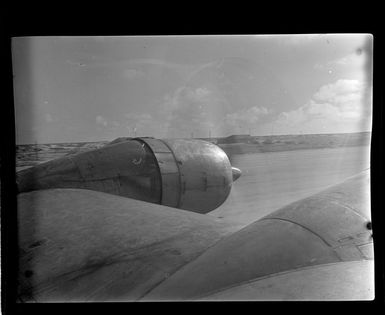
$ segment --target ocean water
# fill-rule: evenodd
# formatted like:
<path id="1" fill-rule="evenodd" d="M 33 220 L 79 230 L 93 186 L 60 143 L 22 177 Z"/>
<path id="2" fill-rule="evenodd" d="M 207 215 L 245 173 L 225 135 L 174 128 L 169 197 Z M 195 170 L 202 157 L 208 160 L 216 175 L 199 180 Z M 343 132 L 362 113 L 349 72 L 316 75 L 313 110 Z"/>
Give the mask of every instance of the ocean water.
<path id="1" fill-rule="evenodd" d="M 355 147 L 347 147 L 271 152 L 234 155 L 231 163 L 242 170 L 242 175 L 233 185 L 232 190 L 226 202 L 209 214 L 217 217 L 234 221 L 242 225 L 250 223 L 262 217 L 283 206 L 316 193 L 330 186 L 337 184 L 354 175 L 370 167 L 370 146 L 359 146 Z"/>

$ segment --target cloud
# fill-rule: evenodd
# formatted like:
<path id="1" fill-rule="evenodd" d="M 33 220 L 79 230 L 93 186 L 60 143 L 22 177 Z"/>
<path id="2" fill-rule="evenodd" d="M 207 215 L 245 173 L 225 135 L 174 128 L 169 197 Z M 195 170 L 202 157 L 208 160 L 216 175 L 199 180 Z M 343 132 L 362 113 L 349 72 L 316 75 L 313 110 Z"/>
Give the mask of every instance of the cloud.
<path id="1" fill-rule="evenodd" d="M 99 115 L 96 118 L 96 123 L 99 125 L 104 125 L 102 126 L 107 127 L 108 123 L 106 119 L 103 116 Z"/>
<path id="2" fill-rule="evenodd" d="M 260 106 L 255 106 L 234 112 L 234 104 L 230 105 L 226 96 L 205 86 L 192 87 L 186 86 L 176 90 L 173 96 L 167 95 L 164 100 L 164 104 L 162 105 L 163 111 L 168 113 L 167 126 L 167 137 L 188 137 L 192 136 L 197 137 L 219 136 L 227 135 L 236 133 L 255 132 L 261 118 L 272 113 L 267 108 Z"/>
<path id="3" fill-rule="evenodd" d="M 165 127 L 164 122 L 154 117 L 150 114 L 144 113 L 126 113 L 125 116 L 125 126 L 129 133 L 133 136 L 145 136 L 164 137 L 164 131 Z"/>
<path id="4" fill-rule="evenodd" d="M 260 118 L 270 113 L 270 111 L 264 107 L 255 106 L 248 109 L 246 109 L 232 113 L 230 113 L 225 116 L 224 123 L 227 133 L 236 133 L 242 130 L 249 131 L 256 128 L 256 125 Z"/>
<path id="5" fill-rule="evenodd" d="M 175 91 L 172 95 L 166 94 L 164 98 L 164 101 L 162 105 L 162 110 L 173 111 L 181 108 L 185 108 L 193 104 L 200 106 L 205 105 L 203 104 L 210 101 L 211 92 L 209 89 L 202 87 L 195 88 L 183 86 L 175 90 Z"/>
<path id="6" fill-rule="evenodd" d="M 334 104 L 338 104 L 340 105 L 350 100 L 353 101 L 359 101 L 363 94 L 365 87 L 363 83 L 357 80 L 343 80 L 341 79 L 332 84 L 328 84 L 323 86 L 313 95 L 313 99 L 318 102 L 330 102 Z"/>
<path id="7" fill-rule="evenodd" d="M 192 133 L 196 137 L 207 137 L 210 131 L 217 127 L 223 118 L 223 113 L 225 100 L 219 94 L 213 93 L 208 87 L 193 87 L 185 86 L 176 90 L 173 96 L 166 96 L 162 107 L 164 112 L 168 112 L 167 125 L 167 136 L 172 137 L 190 137 Z"/>
<path id="8" fill-rule="evenodd" d="M 141 114 L 131 113 L 127 113 L 126 115 L 125 113 L 126 123 L 130 125 L 134 125 L 146 123 L 152 121 L 152 116 L 149 114 Z"/>
<path id="9" fill-rule="evenodd" d="M 294 110 L 286 112 L 282 112 L 274 122 L 276 130 L 285 133 L 296 133 L 304 131 L 312 133 L 327 132 L 351 132 L 369 130 L 371 119 L 371 97 L 368 91 L 369 87 L 357 80 L 339 80 L 334 83 L 325 85 L 320 88 L 306 104 Z"/>

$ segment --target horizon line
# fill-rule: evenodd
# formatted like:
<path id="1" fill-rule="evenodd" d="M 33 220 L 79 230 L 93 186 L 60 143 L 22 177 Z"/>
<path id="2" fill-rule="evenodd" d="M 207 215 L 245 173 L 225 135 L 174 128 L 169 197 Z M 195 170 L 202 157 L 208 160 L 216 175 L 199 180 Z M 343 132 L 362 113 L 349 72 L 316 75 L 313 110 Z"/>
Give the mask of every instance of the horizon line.
<path id="1" fill-rule="evenodd" d="M 180 138 L 176 137 L 169 137 L 169 139 L 216 139 L 225 138 L 233 136 L 237 136 L 241 135 L 243 136 L 258 137 L 268 137 L 291 136 L 299 136 L 322 135 L 332 135 L 355 134 L 366 133 L 370 133 L 373 131 L 361 131 L 357 132 L 353 132 L 331 133 L 311 133 L 307 134 L 303 133 L 297 134 L 276 134 L 262 135 L 240 134 L 232 134 L 227 136 L 199 137 L 184 137 Z M 137 136 L 133 137 L 127 136 L 128 137 L 123 136 L 112 139 L 105 140 L 89 141 L 66 142 L 52 142 L 40 143 L 36 142 L 30 143 L 15 143 L 16 146 L 21 145 L 43 145 L 58 144 L 91 143 L 109 142 L 119 138 L 133 138 L 150 137 L 152 136 Z M 163 139 L 168 139 L 167 137 Z"/>

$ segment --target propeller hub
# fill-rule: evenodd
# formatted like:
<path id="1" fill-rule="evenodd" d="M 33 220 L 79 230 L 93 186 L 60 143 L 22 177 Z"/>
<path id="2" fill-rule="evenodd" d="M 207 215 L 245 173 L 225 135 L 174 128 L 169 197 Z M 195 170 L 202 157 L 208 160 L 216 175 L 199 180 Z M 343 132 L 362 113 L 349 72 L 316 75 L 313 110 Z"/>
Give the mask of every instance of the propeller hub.
<path id="1" fill-rule="evenodd" d="M 241 170 L 235 167 L 232 167 L 232 173 L 233 181 L 235 181 L 240 177 L 242 173 Z"/>

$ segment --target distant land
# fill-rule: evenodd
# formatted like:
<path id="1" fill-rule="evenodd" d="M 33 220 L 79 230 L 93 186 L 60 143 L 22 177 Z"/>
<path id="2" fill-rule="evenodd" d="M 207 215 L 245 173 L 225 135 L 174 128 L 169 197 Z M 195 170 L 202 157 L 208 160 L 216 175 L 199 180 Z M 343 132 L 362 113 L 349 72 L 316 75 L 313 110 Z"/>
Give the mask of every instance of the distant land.
<path id="1" fill-rule="evenodd" d="M 228 154 L 235 154 L 256 153 L 297 150 L 325 148 L 345 147 L 356 146 L 363 146 L 370 145 L 371 137 L 371 132 L 362 132 L 358 133 L 321 134 L 288 135 L 257 136 L 243 135 L 235 135 L 223 138 L 218 138 L 216 143 Z"/>
<path id="2" fill-rule="evenodd" d="M 361 132 L 358 133 L 320 134 L 288 135 L 254 136 L 245 134 L 243 135 L 232 135 L 227 137 L 205 138 L 199 138 L 216 144 L 220 147 L 230 156 L 237 154 L 258 153 L 297 150 L 360 146 L 365 146 L 370 145 L 371 137 L 371 132 Z M 89 150 L 99 148 L 109 143 L 112 144 L 131 139 L 130 137 L 123 137 L 110 141 L 88 142 L 66 143 L 42 144 L 25 144 L 16 146 L 16 162 L 17 170 L 32 166 L 39 163 L 66 155 L 70 155 Z"/>

